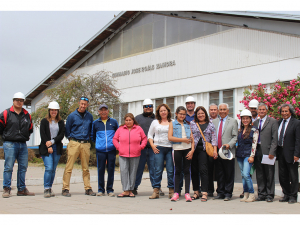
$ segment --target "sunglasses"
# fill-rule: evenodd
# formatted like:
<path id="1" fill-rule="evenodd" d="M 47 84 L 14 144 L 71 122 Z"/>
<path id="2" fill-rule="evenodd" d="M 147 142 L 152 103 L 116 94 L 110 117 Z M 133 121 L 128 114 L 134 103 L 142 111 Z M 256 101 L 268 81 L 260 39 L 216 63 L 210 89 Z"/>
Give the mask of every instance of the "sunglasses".
<path id="1" fill-rule="evenodd" d="M 90 101 L 89 100 L 89 99 L 85 97 L 81 97 L 80 100 Z"/>
<path id="2" fill-rule="evenodd" d="M 144 105 L 143 108 L 153 108 L 153 105 Z"/>

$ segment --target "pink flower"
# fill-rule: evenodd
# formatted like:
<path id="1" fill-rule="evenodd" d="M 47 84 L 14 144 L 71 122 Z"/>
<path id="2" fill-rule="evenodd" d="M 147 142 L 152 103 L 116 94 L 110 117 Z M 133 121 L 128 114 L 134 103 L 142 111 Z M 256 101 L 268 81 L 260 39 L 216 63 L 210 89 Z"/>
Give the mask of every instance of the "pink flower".
<path id="1" fill-rule="evenodd" d="M 289 100 L 288 102 L 287 100 L 286 104 L 290 104 Z"/>

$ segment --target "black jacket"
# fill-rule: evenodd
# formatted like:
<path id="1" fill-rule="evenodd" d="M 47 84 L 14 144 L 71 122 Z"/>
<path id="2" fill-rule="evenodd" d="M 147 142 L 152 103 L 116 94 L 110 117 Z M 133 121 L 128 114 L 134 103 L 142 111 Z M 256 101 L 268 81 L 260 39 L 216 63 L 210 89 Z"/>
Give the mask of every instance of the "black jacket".
<path id="1" fill-rule="evenodd" d="M 287 163 L 293 163 L 294 161 L 294 156 L 299 157 L 300 157 L 300 121 L 295 118 L 291 117 L 291 118 L 285 131 L 283 139 L 283 148 L 282 155 L 279 155 L 279 157 L 284 157 Z M 279 127 L 283 119 L 278 120 L 278 127 Z"/>
<path id="2" fill-rule="evenodd" d="M 28 111 L 23 108 L 20 114 L 17 114 L 14 110 L 13 105 L 12 107 L 5 110 L 0 114 L 0 135 L 2 135 L 3 140 L 6 141 L 25 142 L 29 140 L 29 136 L 33 131 L 33 126 L 31 116 L 28 112 Z"/>
<path id="3" fill-rule="evenodd" d="M 144 116 L 144 114 L 139 114 L 141 115 L 137 115 L 135 118 L 138 123 L 142 128 L 146 136 L 148 136 L 148 132 L 151 124 L 154 119 L 155 119 L 155 115 L 153 114 L 149 117 Z M 145 148 L 151 148 L 149 141 L 147 141 L 147 144 Z"/>
<path id="4" fill-rule="evenodd" d="M 46 145 L 46 142 L 51 140 L 51 137 L 49 125 L 49 121 L 45 118 L 41 120 L 40 130 L 41 142 L 39 148 L 40 155 L 42 155 L 49 156 L 48 149 Z M 62 154 L 63 147 L 62 140 L 64 137 L 65 128 L 64 121 L 62 120 L 58 122 L 59 130 L 58 134 L 54 139 L 57 149 L 57 154 L 60 155 Z"/>

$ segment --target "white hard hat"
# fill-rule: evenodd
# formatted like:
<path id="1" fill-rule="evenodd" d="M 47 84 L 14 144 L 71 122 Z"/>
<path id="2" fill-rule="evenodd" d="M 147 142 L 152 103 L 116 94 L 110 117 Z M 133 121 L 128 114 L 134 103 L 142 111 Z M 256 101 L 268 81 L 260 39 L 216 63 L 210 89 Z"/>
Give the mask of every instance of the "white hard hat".
<path id="1" fill-rule="evenodd" d="M 228 155 L 227 156 L 223 153 L 223 149 L 222 146 L 219 150 L 219 152 L 218 152 L 220 157 L 223 159 L 228 160 L 232 160 L 233 156 L 232 152 L 229 150 L 228 151 Z"/>
<path id="2" fill-rule="evenodd" d="M 252 116 L 251 112 L 247 109 L 245 109 L 241 112 L 240 117 L 244 116 L 248 116 L 251 117 Z"/>
<path id="3" fill-rule="evenodd" d="M 58 109 L 59 111 L 60 108 L 58 103 L 54 101 L 52 102 L 50 102 L 48 108 L 49 109 Z"/>
<path id="4" fill-rule="evenodd" d="M 15 98 L 20 99 L 24 99 L 25 101 L 25 95 L 23 93 L 19 92 L 18 92 L 14 94 L 13 99 L 17 99 Z"/>
<path id="5" fill-rule="evenodd" d="M 153 103 L 151 99 L 145 99 L 143 102 L 143 106 L 146 105 L 153 105 Z"/>
<path id="6" fill-rule="evenodd" d="M 257 107 L 259 103 L 256 99 L 252 99 L 249 103 L 249 107 L 252 108 L 257 108 Z"/>
<path id="7" fill-rule="evenodd" d="M 186 99 L 185 103 L 189 102 L 193 102 L 196 103 L 195 99 L 193 98 L 195 97 L 190 96 L 189 95 Z"/>

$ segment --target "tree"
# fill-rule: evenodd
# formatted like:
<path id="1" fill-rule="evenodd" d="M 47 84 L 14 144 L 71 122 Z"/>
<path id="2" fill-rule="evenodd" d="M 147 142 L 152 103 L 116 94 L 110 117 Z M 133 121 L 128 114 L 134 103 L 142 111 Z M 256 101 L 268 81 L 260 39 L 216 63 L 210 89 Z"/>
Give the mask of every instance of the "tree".
<path id="1" fill-rule="evenodd" d="M 283 83 L 278 80 L 275 84 L 271 85 L 270 91 L 267 90 L 266 85 L 259 84 L 257 88 L 252 91 L 247 88 L 244 92 L 244 99 L 239 102 L 244 104 L 245 108 L 249 109 L 249 102 L 253 99 L 255 99 L 266 104 L 269 108 L 268 115 L 278 120 L 281 117 L 279 111 L 281 104 L 285 103 L 293 105 L 295 109 L 296 118 L 300 120 L 300 94 L 299 96 L 300 88 L 300 76 L 296 77 L 298 78 L 290 81 L 289 84 Z"/>
<path id="2" fill-rule="evenodd" d="M 89 98 L 89 106 L 88 111 L 91 112 L 94 117 L 94 119 L 98 118 L 98 109 L 99 105 L 104 103 L 107 104 L 110 109 L 112 109 L 114 105 L 120 103 L 120 98 L 121 92 L 115 87 L 116 80 L 112 78 L 109 72 L 104 71 L 100 71 L 92 75 L 87 74 L 75 75 L 71 74 L 70 76 L 59 82 L 57 81 L 52 83 L 54 87 L 43 92 L 49 101 L 42 104 L 36 111 L 32 113 L 32 119 L 36 126 L 39 125 L 41 120 L 46 117 L 48 110 L 47 108 L 50 101 L 57 101 L 60 106 L 60 115 L 63 120 L 66 120 L 69 114 L 78 108 L 78 104 L 80 97 L 84 96 Z"/>

